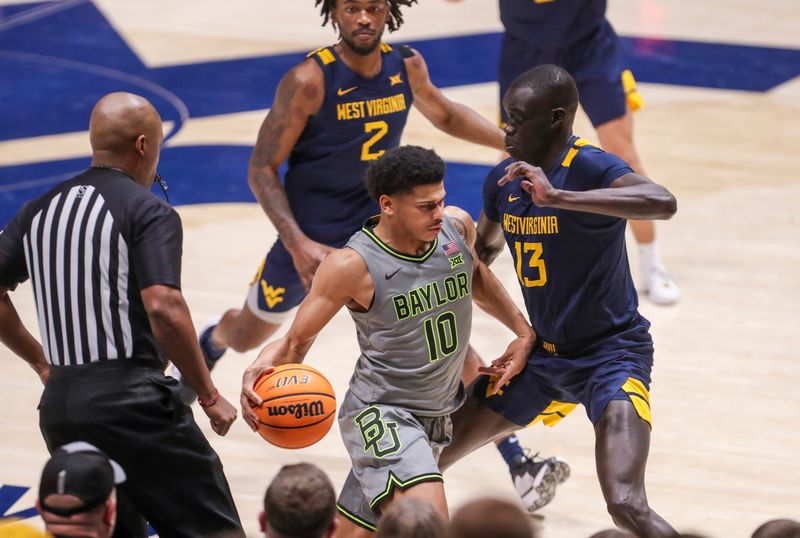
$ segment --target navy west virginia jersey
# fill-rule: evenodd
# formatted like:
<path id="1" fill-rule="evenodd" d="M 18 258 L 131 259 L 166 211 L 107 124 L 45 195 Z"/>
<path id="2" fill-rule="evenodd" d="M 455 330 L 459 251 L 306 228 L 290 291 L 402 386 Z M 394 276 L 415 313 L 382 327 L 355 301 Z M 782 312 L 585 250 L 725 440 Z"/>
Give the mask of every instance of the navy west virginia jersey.
<path id="1" fill-rule="evenodd" d="M 290 155 L 285 180 L 285 187 L 291 209 L 301 229 L 313 240 L 336 246 L 344 244 L 366 219 L 378 212 L 377 204 L 369 197 L 364 184 L 364 176 L 369 162 L 378 158 L 387 150 L 399 146 L 401 136 L 413 98 L 403 59 L 410 52 L 407 47 L 394 48 L 381 43 L 382 69 L 374 78 L 364 78 L 350 70 L 332 47 L 323 48 L 309 54 L 324 72 L 324 100 L 318 113 L 312 116 Z"/>
<path id="2" fill-rule="evenodd" d="M 516 38 L 541 49 L 557 49 L 568 46 L 585 38 L 607 23 L 605 19 L 606 0 L 500 0 L 500 16 L 505 30 Z"/>
<path id="3" fill-rule="evenodd" d="M 639 320 L 637 295 L 630 275 L 625 240 L 626 219 L 591 213 L 535 206 L 518 179 L 500 187 L 496 184 L 513 159 L 509 158 L 494 168 L 487 177 L 483 190 L 485 215 L 491 220 L 500 223 L 510 250 L 530 320 L 544 346 L 555 344 L 560 349 L 576 349 L 622 330 Z M 633 171 L 623 160 L 589 144 L 585 140 L 572 136 L 551 170 L 544 171 L 555 188 L 576 191 L 584 191 L 609 187 L 614 180 Z"/>

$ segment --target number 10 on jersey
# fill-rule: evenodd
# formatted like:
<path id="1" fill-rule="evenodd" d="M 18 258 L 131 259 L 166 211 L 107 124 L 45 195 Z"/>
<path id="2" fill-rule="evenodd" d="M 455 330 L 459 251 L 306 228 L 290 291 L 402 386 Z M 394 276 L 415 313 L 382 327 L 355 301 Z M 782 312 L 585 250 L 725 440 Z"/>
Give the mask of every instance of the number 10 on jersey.
<path id="1" fill-rule="evenodd" d="M 458 337 L 456 316 L 454 312 L 450 311 L 446 311 L 435 317 L 430 317 L 423 322 L 430 363 L 451 356 L 458 347 Z"/>

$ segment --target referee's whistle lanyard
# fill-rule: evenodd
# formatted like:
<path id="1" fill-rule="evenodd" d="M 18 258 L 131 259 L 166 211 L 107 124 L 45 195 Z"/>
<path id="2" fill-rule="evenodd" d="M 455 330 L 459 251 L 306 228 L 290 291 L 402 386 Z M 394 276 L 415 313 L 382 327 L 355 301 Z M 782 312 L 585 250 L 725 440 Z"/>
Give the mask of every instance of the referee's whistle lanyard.
<path id="1" fill-rule="evenodd" d="M 154 181 L 158 183 L 161 188 L 165 198 L 168 203 L 170 203 L 168 192 L 168 186 L 165 180 L 156 172 L 154 179 Z M 122 173 L 127 175 L 133 179 L 126 171 L 120 168 L 108 166 L 98 165 L 93 165 L 92 168 L 114 170 Z"/>

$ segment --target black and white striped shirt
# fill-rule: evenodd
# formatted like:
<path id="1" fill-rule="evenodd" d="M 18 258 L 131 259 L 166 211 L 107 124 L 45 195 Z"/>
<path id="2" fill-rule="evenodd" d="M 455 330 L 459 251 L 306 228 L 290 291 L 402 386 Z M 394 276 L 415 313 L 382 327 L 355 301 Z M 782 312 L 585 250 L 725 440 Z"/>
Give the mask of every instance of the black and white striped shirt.
<path id="1" fill-rule="evenodd" d="M 72 365 L 127 358 L 162 360 L 140 296 L 141 289 L 157 284 L 180 288 L 180 267 L 182 244 L 182 231 L 179 216 L 172 208 L 120 171 L 93 167 L 79 176 L 60 184 L 44 195 L 26 204 L 0 234 L 0 286 L 11 288 L 31 278 L 42 344 L 51 365 Z"/>

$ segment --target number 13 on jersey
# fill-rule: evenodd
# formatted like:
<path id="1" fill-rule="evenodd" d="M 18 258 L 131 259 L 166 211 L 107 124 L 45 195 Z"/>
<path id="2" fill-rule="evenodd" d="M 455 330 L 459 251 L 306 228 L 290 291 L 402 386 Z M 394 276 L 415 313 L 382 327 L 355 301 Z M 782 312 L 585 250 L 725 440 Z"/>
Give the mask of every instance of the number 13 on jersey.
<path id="1" fill-rule="evenodd" d="M 547 281 L 547 274 L 545 262 L 542 258 L 543 250 L 542 242 L 524 242 L 516 241 L 514 244 L 515 248 L 516 270 L 518 278 L 521 284 L 526 287 L 539 287 L 544 285 Z M 523 268 L 536 270 L 537 278 L 532 280 L 523 274 Z M 524 259 L 527 259 L 527 263 L 524 267 Z M 530 274 L 527 270 L 526 273 Z"/>

